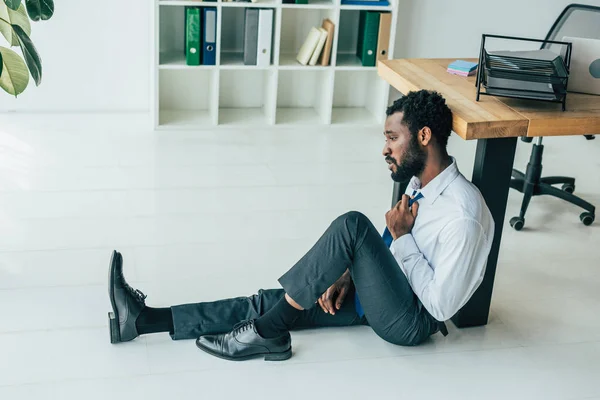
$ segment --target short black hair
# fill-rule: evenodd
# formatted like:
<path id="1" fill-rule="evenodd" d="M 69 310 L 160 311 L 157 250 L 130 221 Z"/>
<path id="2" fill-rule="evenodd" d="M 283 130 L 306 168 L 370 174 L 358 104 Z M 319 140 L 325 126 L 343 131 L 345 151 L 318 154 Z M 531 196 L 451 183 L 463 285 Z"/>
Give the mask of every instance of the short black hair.
<path id="1" fill-rule="evenodd" d="M 434 137 L 443 150 L 445 151 L 452 128 L 452 113 L 444 98 L 436 91 L 421 90 L 419 91 L 412 91 L 401 97 L 386 109 L 386 115 L 389 116 L 397 112 L 403 112 L 403 123 L 406 124 L 411 134 L 416 135 L 424 126 L 428 126 L 431 130 Z"/>

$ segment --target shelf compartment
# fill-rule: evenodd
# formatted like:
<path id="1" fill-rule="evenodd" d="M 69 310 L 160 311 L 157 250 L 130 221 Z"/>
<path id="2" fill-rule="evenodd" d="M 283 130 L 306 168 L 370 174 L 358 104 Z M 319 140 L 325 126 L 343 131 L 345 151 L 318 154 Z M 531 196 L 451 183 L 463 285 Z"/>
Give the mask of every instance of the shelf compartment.
<path id="1" fill-rule="evenodd" d="M 331 117 L 331 107 L 333 71 L 331 69 L 327 70 L 279 70 L 278 75 L 276 121 L 277 124 L 329 124 Z"/>
<path id="2" fill-rule="evenodd" d="M 338 52 L 336 59 L 336 69 L 341 69 L 341 70 L 345 69 L 350 70 L 363 70 L 376 69 L 376 67 L 367 67 L 362 65 L 361 60 L 357 57 L 355 53 L 347 52 Z"/>
<path id="3" fill-rule="evenodd" d="M 270 65 L 266 66 L 248 65 L 244 65 L 244 47 L 245 25 L 245 12 L 251 7 L 224 7 L 222 10 L 220 55 L 220 65 L 224 68 L 248 68 L 252 69 L 263 68 L 268 68 L 273 65 L 274 55 L 274 45 L 276 13 L 278 11 L 269 7 L 260 7 L 273 10 L 273 27 L 271 43 L 271 60 Z M 251 4 L 264 4 L 262 3 L 248 3 Z"/>
<path id="4" fill-rule="evenodd" d="M 272 124 L 276 121 L 274 117 L 275 107 L 275 87 L 277 83 L 277 70 L 250 70 L 242 71 L 222 70 L 220 74 L 219 95 L 219 125 L 251 124 L 256 125 Z"/>
<path id="5" fill-rule="evenodd" d="M 199 69 L 161 69 L 158 74 L 159 84 L 158 123 L 159 127 L 176 128 L 186 127 L 195 128 L 200 128 L 214 125 L 217 121 L 216 92 L 218 88 L 217 70 Z"/>
<path id="6" fill-rule="evenodd" d="M 299 9 L 297 8 L 310 9 L 333 9 L 335 6 L 332 0 L 308 0 L 308 4 L 283 3 L 281 5 L 282 8 L 294 8 Z"/>
<path id="7" fill-rule="evenodd" d="M 340 7 L 341 10 L 361 10 L 359 9 L 378 11 L 392 11 L 393 9 L 392 5 L 370 5 L 366 4 L 362 5 L 349 5 L 341 4 Z"/>
<path id="8" fill-rule="evenodd" d="M 265 8 L 276 7 L 279 2 L 275 0 L 260 0 L 256 2 L 228 1 L 223 1 L 219 3 L 223 6 L 221 7 L 242 8 Z"/>
<path id="9" fill-rule="evenodd" d="M 385 107 L 387 104 L 387 96 L 381 96 L 383 87 L 385 83 L 374 70 L 363 70 L 359 71 L 337 71 L 335 77 L 331 120 L 332 124 L 377 124 L 382 122 L 382 116 L 385 115 Z"/>
<path id="10" fill-rule="evenodd" d="M 357 54 L 357 50 L 359 42 L 360 18 L 361 11 L 366 9 L 349 8 L 340 10 L 340 21 L 336 59 L 336 67 L 340 69 L 347 69 L 351 70 L 363 68 L 368 69 L 376 69 L 378 54 L 377 55 L 379 40 L 388 40 L 384 48 L 389 51 L 390 38 L 384 34 L 380 37 L 382 33 L 379 28 L 376 33 L 376 45 L 373 50 L 375 59 L 375 65 L 368 65 L 364 66 Z M 376 9 L 372 8 L 367 10 L 373 12 L 383 12 L 391 17 L 391 13 L 383 11 L 380 7 Z M 388 53 L 379 57 L 387 59 Z M 381 19 L 378 23 L 380 26 Z"/>
<path id="11" fill-rule="evenodd" d="M 331 64 L 327 67 L 323 67 L 318 64 L 314 66 L 307 65 L 303 65 L 296 60 L 297 55 L 301 47 L 304 43 L 312 27 L 321 27 L 324 19 L 329 18 L 335 24 L 337 20 L 336 15 L 336 10 L 332 9 L 304 9 L 297 8 L 293 9 L 283 9 L 281 19 L 281 33 L 279 51 L 279 66 L 283 69 L 301 69 L 330 68 Z"/>
<path id="12" fill-rule="evenodd" d="M 160 6 L 203 6 L 214 7 L 217 5 L 217 1 L 213 0 L 160 0 L 159 3 Z"/>
<path id="13" fill-rule="evenodd" d="M 159 69 L 168 69 L 199 68 L 208 69 L 215 68 L 215 65 L 187 65 L 186 61 L 185 42 L 185 31 L 186 21 L 185 12 L 186 6 L 203 7 L 216 7 L 218 2 L 195 2 L 197 1 L 177 2 L 173 1 L 167 3 L 174 3 L 166 5 L 161 1 L 159 9 L 160 16 L 159 21 L 160 30 L 159 37 Z"/>
<path id="14" fill-rule="evenodd" d="M 159 68 L 178 67 L 187 67 L 186 62 L 185 47 L 184 49 L 185 39 L 185 7 L 178 4 L 174 4 L 164 5 L 164 3 L 176 3 L 174 2 L 167 2 L 161 1 L 159 9 L 160 18 L 159 19 Z"/>

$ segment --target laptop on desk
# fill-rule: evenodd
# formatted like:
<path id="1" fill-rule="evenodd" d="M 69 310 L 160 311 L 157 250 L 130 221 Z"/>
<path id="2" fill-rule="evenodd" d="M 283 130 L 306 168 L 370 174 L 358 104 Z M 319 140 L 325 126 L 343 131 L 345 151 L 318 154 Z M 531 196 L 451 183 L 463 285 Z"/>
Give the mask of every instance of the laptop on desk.
<path id="1" fill-rule="evenodd" d="M 572 51 L 568 84 L 568 91 L 596 95 L 600 95 L 600 39 L 592 39 L 566 36 L 562 38 L 563 41 L 572 43 Z"/>

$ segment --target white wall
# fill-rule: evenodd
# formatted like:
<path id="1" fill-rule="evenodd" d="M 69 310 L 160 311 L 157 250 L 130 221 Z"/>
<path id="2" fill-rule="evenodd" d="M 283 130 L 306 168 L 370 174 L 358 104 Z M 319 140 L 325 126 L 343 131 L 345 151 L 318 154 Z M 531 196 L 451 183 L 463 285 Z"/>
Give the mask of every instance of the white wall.
<path id="1" fill-rule="evenodd" d="M 13 110 L 34 111 L 113 111 L 148 110 L 150 106 L 151 7 L 154 0 L 105 0 L 101 2 L 86 0 L 62 0 L 56 3 L 56 12 L 52 20 L 33 24 L 32 38 L 42 57 L 44 77 L 41 87 L 30 86 L 17 100 L 0 91 L 0 111 Z M 400 0 L 399 23 L 394 57 L 477 57 L 482 33 L 543 37 L 560 11 L 570 2 L 563 0 Z M 600 0 L 581 0 L 580 3 L 600 5 Z"/>
<path id="2" fill-rule="evenodd" d="M 402 58 L 435 57 L 446 58 L 478 57 L 482 33 L 543 39 L 562 10 L 569 4 L 574 3 L 595 5 L 600 6 L 600 0 L 578 0 L 574 1 L 560 0 L 399 0 L 399 19 L 396 38 L 394 58 Z"/>
<path id="3" fill-rule="evenodd" d="M 42 84 L 37 88 L 32 80 L 25 92 L 15 99 L 0 89 L 0 111 L 11 110 L 82 110 L 91 111 L 114 110 L 150 110 L 151 5 L 154 0 L 105 0 L 101 1 L 81 0 L 55 0 L 56 11 L 53 17 L 48 21 L 32 23 L 32 39 L 42 59 L 43 77 Z M 4 38 L 0 36 L 0 45 L 5 46 Z"/>

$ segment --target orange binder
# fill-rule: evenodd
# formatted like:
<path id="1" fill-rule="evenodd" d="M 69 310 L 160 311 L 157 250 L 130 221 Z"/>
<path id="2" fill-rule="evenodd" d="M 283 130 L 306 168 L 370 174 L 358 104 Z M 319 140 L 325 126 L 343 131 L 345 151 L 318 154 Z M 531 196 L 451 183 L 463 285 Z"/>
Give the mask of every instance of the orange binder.
<path id="1" fill-rule="evenodd" d="M 390 37 L 391 24 L 392 14 L 388 12 L 381 12 L 380 15 L 379 27 L 377 47 L 377 60 L 388 60 L 388 49 L 389 45 Z"/>

